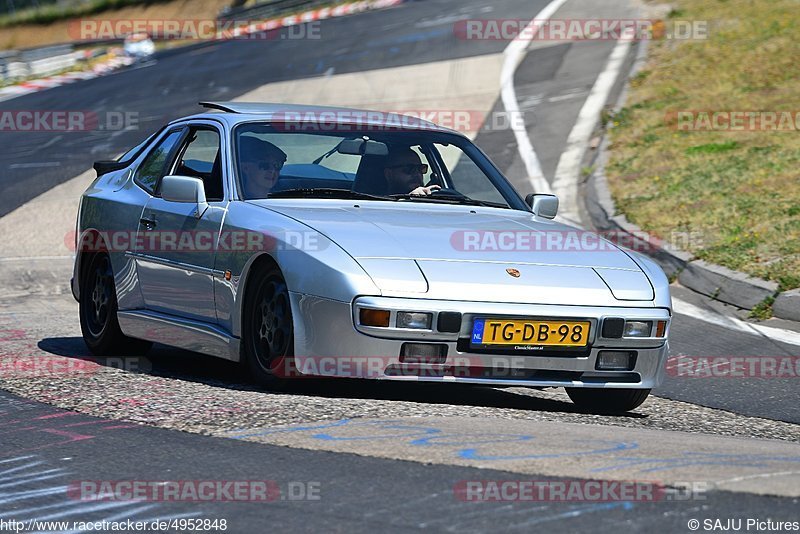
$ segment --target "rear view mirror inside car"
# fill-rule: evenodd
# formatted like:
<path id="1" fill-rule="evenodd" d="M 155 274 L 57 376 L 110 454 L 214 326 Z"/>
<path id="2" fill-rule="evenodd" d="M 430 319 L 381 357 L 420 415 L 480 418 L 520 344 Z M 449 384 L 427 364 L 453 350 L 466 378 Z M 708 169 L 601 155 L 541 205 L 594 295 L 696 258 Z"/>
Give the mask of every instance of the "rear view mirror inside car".
<path id="1" fill-rule="evenodd" d="M 341 154 L 356 155 L 367 155 L 384 156 L 388 155 L 388 146 L 384 143 L 377 141 L 366 139 L 356 139 L 345 139 L 337 146 L 337 152 Z"/>

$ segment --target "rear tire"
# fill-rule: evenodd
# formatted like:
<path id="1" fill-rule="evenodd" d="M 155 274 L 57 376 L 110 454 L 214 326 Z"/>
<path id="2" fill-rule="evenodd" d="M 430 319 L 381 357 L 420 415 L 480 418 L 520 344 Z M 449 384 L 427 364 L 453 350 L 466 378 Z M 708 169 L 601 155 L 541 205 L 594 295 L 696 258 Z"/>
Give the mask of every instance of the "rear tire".
<path id="1" fill-rule="evenodd" d="M 649 396 L 651 389 L 618 389 L 596 388 L 566 388 L 567 394 L 578 407 L 596 413 L 604 414 L 615 413 L 623 413 L 639 407 Z"/>
<path id="2" fill-rule="evenodd" d="M 253 274 L 253 288 L 248 295 L 242 321 L 242 349 L 243 359 L 252 379 L 261 386 L 276 386 L 282 384 L 285 379 L 296 375 L 296 370 L 294 366 L 293 321 L 288 289 L 279 269 L 274 265 Z"/>
<path id="3" fill-rule="evenodd" d="M 92 354 L 99 357 L 116 356 L 144 355 L 152 346 L 152 342 L 131 338 L 123 334 L 120 328 L 117 316 L 118 311 L 113 271 L 108 253 L 97 253 L 83 258 L 82 261 L 88 261 L 88 266 L 83 273 L 80 288 L 79 311 L 81 329 L 84 341 Z"/>

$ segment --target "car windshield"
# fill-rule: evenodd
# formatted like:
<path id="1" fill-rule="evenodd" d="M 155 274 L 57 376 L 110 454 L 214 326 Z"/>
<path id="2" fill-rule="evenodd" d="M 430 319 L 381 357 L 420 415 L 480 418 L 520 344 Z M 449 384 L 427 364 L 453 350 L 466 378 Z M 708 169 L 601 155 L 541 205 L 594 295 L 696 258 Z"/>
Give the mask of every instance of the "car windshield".
<path id="1" fill-rule="evenodd" d="M 310 198 L 353 198 L 376 201 L 403 201 L 468 204 L 520 209 L 521 200 L 510 185 L 469 140 L 449 132 L 415 131 L 366 131 L 350 132 L 312 131 L 286 132 L 262 123 L 246 123 L 236 128 L 234 136 L 238 181 L 245 200 L 297 197 Z"/>

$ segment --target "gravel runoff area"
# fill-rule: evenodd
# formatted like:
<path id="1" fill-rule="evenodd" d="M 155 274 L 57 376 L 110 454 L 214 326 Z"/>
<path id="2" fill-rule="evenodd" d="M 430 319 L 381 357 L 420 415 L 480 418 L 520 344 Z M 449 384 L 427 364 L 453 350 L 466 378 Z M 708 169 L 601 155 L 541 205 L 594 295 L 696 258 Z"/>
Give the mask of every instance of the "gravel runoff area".
<path id="1" fill-rule="evenodd" d="M 249 385 L 236 364 L 188 352 L 156 346 L 146 357 L 80 361 L 89 355 L 80 336 L 77 307 L 65 284 L 47 283 L 49 275 L 33 276 L 31 271 L 14 275 L 15 267 L 0 264 L 0 279 L 15 278 L 17 286 L 0 290 L 0 389 L 66 409 L 92 415 L 206 435 L 227 436 L 231 431 L 352 418 L 381 418 L 447 416 L 468 416 L 610 425 L 800 442 L 799 425 L 742 415 L 652 396 L 636 412 L 622 416 L 601 416 L 578 412 L 562 389 L 536 390 L 525 388 L 494 389 L 448 384 L 396 383 L 359 380 L 297 380 L 282 391 L 268 392 Z M 63 271 L 63 266 L 53 264 L 51 276 Z M 19 291 L 26 284 L 33 295 Z"/>

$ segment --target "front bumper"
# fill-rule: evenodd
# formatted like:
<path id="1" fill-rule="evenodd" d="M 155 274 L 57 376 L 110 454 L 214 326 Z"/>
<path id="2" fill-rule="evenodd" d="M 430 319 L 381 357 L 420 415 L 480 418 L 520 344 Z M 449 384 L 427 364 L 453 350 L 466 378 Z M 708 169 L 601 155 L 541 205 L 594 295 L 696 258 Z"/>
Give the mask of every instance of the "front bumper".
<path id="1" fill-rule="evenodd" d="M 413 298 L 360 297 L 350 304 L 296 293 L 291 293 L 292 309 L 295 320 L 295 363 L 298 373 L 308 375 L 422 381 L 455 382 L 504 386 L 622 388 L 650 389 L 662 383 L 668 350 L 667 338 L 605 339 L 599 335 L 602 318 L 609 317 L 670 321 L 670 310 L 665 308 L 587 307 L 426 300 Z M 479 352 L 469 347 L 473 317 L 553 317 L 588 320 L 591 324 L 587 349 L 568 351 L 504 351 Z M 462 313 L 460 332 L 413 331 L 356 326 L 358 310 L 362 307 L 383 309 L 439 312 L 450 311 Z M 437 343 L 447 347 L 446 361 L 438 364 L 404 363 L 400 357 L 403 344 L 409 342 Z M 635 364 L 627 371 L 604 371 L 596 369 L 598 352 L 611 349 L 635 352 Z"/>

